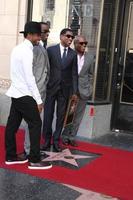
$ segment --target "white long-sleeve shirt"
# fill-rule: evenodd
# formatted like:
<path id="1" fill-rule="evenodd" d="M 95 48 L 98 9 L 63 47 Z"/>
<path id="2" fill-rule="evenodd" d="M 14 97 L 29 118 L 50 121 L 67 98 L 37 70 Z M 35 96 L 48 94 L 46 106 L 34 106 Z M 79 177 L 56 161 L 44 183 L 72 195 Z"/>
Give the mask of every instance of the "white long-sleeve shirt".
<path id="1" fill-rule="evenodd" d="M 23 42 L 14 48 L 11 55 L 11 67 L 10 71 L 11 75 L 11 85 L 6 94 L 10 97 L 19 98 L 27 95 L 33 97 L 37 103 L 37 104 L 41 104 L 42 102 L 42 100 L 38 89 L 36 84 L 34 75 L 33 74 L 33 46 L 31 42 L 29 40 L 25 39 L 24 42 Z"/>

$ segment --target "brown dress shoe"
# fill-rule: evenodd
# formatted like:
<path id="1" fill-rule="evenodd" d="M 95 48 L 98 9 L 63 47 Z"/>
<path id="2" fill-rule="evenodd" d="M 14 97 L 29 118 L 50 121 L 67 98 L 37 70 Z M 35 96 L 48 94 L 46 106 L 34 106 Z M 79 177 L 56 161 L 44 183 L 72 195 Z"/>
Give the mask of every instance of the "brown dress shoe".
<path id="1" fill-rule="evenodd" d="M 63 145 L 69 145 L 69 140 L 65 139 L 67 140 L 62 140 Z"/>

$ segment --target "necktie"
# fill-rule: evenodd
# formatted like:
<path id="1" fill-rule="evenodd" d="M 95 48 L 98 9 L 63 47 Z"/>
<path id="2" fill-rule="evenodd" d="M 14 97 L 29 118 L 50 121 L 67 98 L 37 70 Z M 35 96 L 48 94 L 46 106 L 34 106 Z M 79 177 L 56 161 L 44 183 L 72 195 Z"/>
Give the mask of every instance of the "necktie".
<path id="1" fill-rule="evenodd" d="M 43 42 L 43 46 L 46 50 L 47 42 L 47 41 Z"/>
<path id="2" fill-rule="evenodd" d="M 67 49 L 65 47 L 64 50 L 62 57 L 62 64 L 64 64 L 66 60 L 67 53 Z"/>

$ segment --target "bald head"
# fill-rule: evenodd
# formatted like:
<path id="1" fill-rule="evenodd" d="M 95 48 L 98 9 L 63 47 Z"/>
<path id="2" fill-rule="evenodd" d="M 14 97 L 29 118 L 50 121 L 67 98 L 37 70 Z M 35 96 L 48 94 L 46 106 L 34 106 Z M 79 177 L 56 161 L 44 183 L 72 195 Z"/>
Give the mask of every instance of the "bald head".
<path id="1" fill-rule="evenodd" d="M 74 40 L 74 44 L 78 43 L 81 39 L 82 40 L 86 41 L 86 38 L 85 37 L 81 35 L 76 35 L 78 36 L 75 36 Z"/>
<path id="2" fill-rule="evenodd" d="M 87 44 L 88 43 L 85 37 L 81 35 L 79 35 L 75 37 L 74 41 L 74 45 L 75 49 L 77 52 L 77 53 L 82 55 L 83 54 L 84 54 Z"/>

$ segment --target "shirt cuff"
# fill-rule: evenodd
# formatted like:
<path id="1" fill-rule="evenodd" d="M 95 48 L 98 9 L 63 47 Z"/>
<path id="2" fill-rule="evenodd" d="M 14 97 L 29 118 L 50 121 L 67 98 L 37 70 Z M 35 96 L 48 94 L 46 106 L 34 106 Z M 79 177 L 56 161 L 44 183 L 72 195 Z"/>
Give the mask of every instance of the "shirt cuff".
<path id="1" fill-rule="evenodd" d="M 44 102 L 40 99 L 37 99 L 36 101 L 38 105 L 43 103 Z"/>

